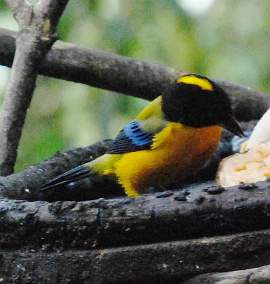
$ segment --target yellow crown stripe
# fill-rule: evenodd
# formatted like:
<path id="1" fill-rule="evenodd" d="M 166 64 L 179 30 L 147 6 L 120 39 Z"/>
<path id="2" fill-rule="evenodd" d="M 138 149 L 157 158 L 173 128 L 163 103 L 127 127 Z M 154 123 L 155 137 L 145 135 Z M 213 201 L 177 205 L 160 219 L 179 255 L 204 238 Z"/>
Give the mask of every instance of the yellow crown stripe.
<path id="1" fill-rule="evenodd" d="M 177 81 L 177 83 L 182 83 L 194 85 L 199 87 L 204 90 L 212 91 L 213 89 L 213 85 L 206 79 L 197 77 L 193 75 L 187 75 L 189 76 L 184 76 L 180 77 Z"/>

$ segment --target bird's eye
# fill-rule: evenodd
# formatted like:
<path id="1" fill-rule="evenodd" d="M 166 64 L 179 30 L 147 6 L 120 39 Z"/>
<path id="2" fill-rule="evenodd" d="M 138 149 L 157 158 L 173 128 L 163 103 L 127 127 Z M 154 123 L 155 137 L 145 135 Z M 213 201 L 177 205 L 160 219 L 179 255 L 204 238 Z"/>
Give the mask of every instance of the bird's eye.
<path id="1" fill-rule="evenodd" d="M 210 81 L 205 78 L 198 77 L 194 75 L 189 75 L 185 76 L 181 76 L 176 82 L 179 83 L 187 84 L 196 86 L 202 89 L 202 90 L 213 91 L 213 85 Z"/>

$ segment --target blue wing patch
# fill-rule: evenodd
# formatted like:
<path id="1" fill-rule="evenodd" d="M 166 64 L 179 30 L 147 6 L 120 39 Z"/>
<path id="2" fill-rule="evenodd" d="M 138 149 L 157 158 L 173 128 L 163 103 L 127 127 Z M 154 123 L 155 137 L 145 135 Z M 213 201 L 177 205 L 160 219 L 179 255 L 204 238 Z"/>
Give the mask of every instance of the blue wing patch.
<path id="1" fill-rule="evenodd" d="M 119 133 L 113 142 L 112 146 L 111 147 L 107 153 L 115 154 L 119 154 L 124 153 L 137 151 L 141 150 L 150 149 L 153 139 L 153 134 L 146 131 L 142 129 L 141 124 L 141 122 L 137 121 L 132 121 L 126 125 Z"/>

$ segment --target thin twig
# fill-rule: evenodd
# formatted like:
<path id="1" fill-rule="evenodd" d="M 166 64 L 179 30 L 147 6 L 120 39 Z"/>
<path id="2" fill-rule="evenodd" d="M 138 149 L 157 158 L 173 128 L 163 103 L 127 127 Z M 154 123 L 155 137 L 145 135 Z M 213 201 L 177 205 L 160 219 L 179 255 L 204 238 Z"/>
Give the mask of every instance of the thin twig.
<path id="1" fill-rule="evenodd" d="M 65 7 L 68 0 L 57 1 L 51 0 L 40 0 L 36 6 L 32 7 L 24 1 L 17 0 L 7 0 L 8 3 L 19 25 L 20 30 L 16 39 L 16 49 L 10 79 L 7 87 L 5 99 L 3 105 L 3 109 L 0 120 L 0 171 L 1 175 L 7 175 L 13 172 L 14 167 L 17 155 L 17 150 L 21 135 L 28 107 L 29 108 L 35 86 L 36 78 L 38 74 L 37 70 L 42 60 L 56 39 L 54 35 L 57 23 Z"/>
<path id="2" fill-rule="evenodd" d="M 33 11 L 33 7 L 25 0 L 6 0 L 6 2 L 12 12 L 13 16 L 17 22 L 20 28 L 24 28 L 23 27 L 28 25 L 31 19 Z"/>

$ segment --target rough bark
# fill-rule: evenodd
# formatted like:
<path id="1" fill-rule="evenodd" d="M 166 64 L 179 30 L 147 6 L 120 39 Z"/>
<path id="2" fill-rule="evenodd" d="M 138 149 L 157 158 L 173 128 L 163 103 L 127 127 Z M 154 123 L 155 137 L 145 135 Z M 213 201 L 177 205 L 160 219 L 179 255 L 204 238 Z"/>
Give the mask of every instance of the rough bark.
<path id="1" fill-rule="evenodd" d="M 15 163 L 17 155 L 17 150 L 21 135 L 27 111 L 30 104 L 35 86 L 36 78 L 38 74 L 37 69 L 43 58 L 50 48 L 56 39 L 55 34 L 57 23 L 65 7 L 67 0 L 56 1 L 50 0 L 40 0 L 35 6 L 31 6 L 27 1 L 11 0 L 6 0 L 14 16 L 18 23 L 20 30 L 16 39 L 16 47 L 10 79 L 7 86 L 6 95 L 4 100 L 0 123 L 0 137 L 1 141 L 0 148 L 0 171 L 1 175 L 7 175 L 12 173 Z"/>
<path id="2" fill-rule="evenodd" d="M 21 172 L 4 177 L 0 177 L 0 196 L 15 199 L 37 200 L 44 198 L 42 194 L 39 190 L 44 184 L 54 177 L 74 167 L 89 161 L 104 153 L 110 143 L 110 139 L 84 148 L 78 148 L 64 152 L 58 153 L 49 159 L 38 164 L 30 167 Z M 75 196 L 72 192 L 62 193 L 65 195 L 55 194 L 54 199 L 68 198 L 76 200 L 80 199 L 80 192 L 76 191 Z M 92 199 L 107 193 L 98 188 L 92 192 L 88 192 L 88 196 L 81 197 L 81 199 Z"/>
<path id="3" fill-rule="evenodd" d="M 207 238 L 185 241 L 174 241 L 156 244 L 149 244 L 117 248 L 80 250 L 55 250 L 45 246 L 39 251 L 32 249 L 12 250 L 8 249 L 0 250 L 1 263 L 0 270 L 0 277 L 3 283 L 22 284 L 31 283 L 38 284 L 49 283 L 53 284 L 82 283 L 94 284 L 117 283 L 127 284 L 166 283 L 177 284 L 197 274 L 218 271 L 224 271 L 257 267 L 269 262 L 270 236 L 270 231 L 260 231 L 221 237 Z"/>
<path id="4" fill-rule="evenodd" d="M 19 247 L 40 248 L 44 245 L 62 249 L 90 249 L 94 247 L 111 247 L 152 243 L 175 240 L 182 240 L 210 236 L 222 235 L 243 232 L 268 229 L 270 220 L 270 191 L 265 189 L 270 186 L 268 182 L 260 183 L 250 188 L 235 187 L 222 191 L 211 182 L 203 184 L 195 185 L 161 193 L 149 194 L 135 200 L 127 198 L 101 199 L 81 202 L 69 201 L 51 203 L 43 201 L 30 202 L 2 199 L 0 204 L 1 220 L 0 248 Z"/>
<path id="5" fill-rule="evenodd" d="M 89 48 L 82 48 L 72 44 L 58 41 L 48 53 L 39 69 L 40 74 L 81 83 L 100 88 L 114 91 L 150 100 L 163 93 L 167 92 L 171 84 L 176 78 L 180 72 L 168 67 L 162 65 L 150 63 L 121 56 Z M 259 119 L 269 106 L 269 97 L 264 94 L 243 86 L 224 81 L 215 81 L 230 94 L 234 104 L 234 109 L 239 120 L 244 120 Z M 14 55 L 14 49 L 16 33 L 5 29 L 0 29 L 0 64 L 10 66 Z"/>

